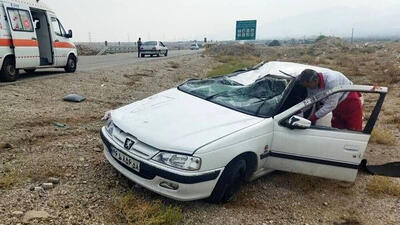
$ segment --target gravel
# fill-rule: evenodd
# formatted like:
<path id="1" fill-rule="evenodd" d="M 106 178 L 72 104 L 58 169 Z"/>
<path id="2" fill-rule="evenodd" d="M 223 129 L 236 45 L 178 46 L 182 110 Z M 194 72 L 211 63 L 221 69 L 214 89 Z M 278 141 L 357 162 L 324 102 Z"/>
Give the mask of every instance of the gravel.
<path id="1" fill-rule="evenodd" d="M 352 224 L 345 221 L 355 221 L 365 225 L 387 224 L 400 224 L 400 201 L 398 197 L 386 195 L 376 197 L 368 194 L 366 187 L 371 177 L 366 174 L 360 173 L 355 184 L 348 186 L 336 181 L 278 172 L 244 185 L 232 202 L 222 205 L 212 205 L 203 201 L 187 202 L 178 202 L 170 200 L 136 186 L 114 170 L 104 158 L 99 133 L 103 123 L 101 119 L 107 111 L 146 97 L 175 86 L 189 77 L 205 77 L 208 70 L 214 65 L 212 58 L 192 55 L 172 59 L 178 64 L 172 68 L 168 58 L 155 61 L 147 61 L 140 65 L 117 67 L 104 70 L 77 73 L 71 76 L 61 76 L 29 81 L 1 87 L 0 96 L 2 107 L 0 107 L 0 143 L 8 143 L 13 147 L 6 150 L 0 149 L 0 179 L 14 174 L 15 182 L 9 187 L 0 187 L 0 224 L 17 224 L 28 221 L 32 224 L 46 225 L 61 224 L 114 224 L 119 215 L 113 213 L 112 207 L 115 197 L 129 192 L 144 196 L 151 201 L 160 201 L 164 204 L 181 207 L 184 217 L 182 224 Z M 383 148 L 379 145 L 370 145 L 367 156 L 374 156 L 375 161 L 400 160 L 399 146 L 390 147 L 391 154 L 378 154 Z M 70 93 L 79 93 L 88 98 L 85 102 L 78 104 L 63 102 L 62 97 Z M 68 125 L 64 129 L 52 125 L 56 121 Z M 20 212 L 26 212 L 23 219 Z"/>

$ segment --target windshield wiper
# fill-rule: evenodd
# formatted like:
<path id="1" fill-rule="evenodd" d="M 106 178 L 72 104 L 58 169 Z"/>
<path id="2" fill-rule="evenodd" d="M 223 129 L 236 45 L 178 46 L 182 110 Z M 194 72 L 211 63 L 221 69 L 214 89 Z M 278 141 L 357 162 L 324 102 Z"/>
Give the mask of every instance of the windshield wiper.
<path id="1" fill-rule="evenodd" d="M 296 79 L 296 77 L 292 75 L 287 73 L 280 70 L 278 71 L 282 73 L 283 73 L 283 74 L 293 78 Z"/>

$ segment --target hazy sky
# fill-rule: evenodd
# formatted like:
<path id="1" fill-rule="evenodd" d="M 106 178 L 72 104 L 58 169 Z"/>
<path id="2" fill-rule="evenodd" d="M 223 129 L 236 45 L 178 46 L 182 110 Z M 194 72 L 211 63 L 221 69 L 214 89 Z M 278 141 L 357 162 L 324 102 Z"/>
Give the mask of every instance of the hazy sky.
<path id="1" fill-rule="evenodd" d="M 89 41 L 89 31 L 93 41 L 129 41 L 135 41 L 139 36 L 146 40 L 155 39 L 167 41 L 184 40 L 201 40 L 205 37 L 214 40 L 231 40 L 235 38 L 235 20 L 257 19 L 258 23 L 257 39 L 284 38 L 310 36 L 322 34 L 341 36 L 351 36 L 351 28 L 355 27 L 355 36 L 382 36 L 387 35 L 400 36 L 400 0 L 394 0 L 265 0 L 163 0 L 148 0 L 144 1 L 130 0 L 41 0 L 55 10 L 65 27 L 74 31 L 74 41 Z"/>

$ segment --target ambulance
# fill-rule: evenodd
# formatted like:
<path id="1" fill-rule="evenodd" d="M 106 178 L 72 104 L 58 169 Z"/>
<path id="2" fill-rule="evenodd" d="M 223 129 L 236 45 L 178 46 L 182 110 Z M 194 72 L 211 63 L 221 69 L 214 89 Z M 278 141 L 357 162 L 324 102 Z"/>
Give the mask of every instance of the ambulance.
<path id="1" fill-rule="evenodd" d="M 19 76 L 19 71 L 23 70 L 28 73 L 33 73 L 36 69 L 53 68 L 63 68 L 66 72 L 71 73 L 75 72 L 77 67 L 78 56 L 76 47 L 71 40 L 73 35 L 71 30 L 66 32 L 60 20 L 51 9 L 39 0 L 0 0 L 0 66 L 1 64 L 0 77 L 0 81 L 11 82 L 17 80 Z"/>

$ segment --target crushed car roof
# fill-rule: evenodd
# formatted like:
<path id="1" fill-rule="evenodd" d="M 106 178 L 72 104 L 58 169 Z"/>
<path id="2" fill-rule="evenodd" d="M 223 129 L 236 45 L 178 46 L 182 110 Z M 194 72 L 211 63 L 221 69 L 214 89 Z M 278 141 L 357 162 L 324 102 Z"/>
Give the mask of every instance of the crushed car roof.
<path id="1" fill-rule="evenodd" d="M 266 76 L 271 75 L 278 76 L 284 78 L 291 78 L 299 76 L 304 69 L 311 69 L 315 70 L 319 72 L 323 72 L 332 71 L 332 70 L 325 68 L 313 66 L 302 64 L 287 62 L 272 61 L 264 64 L 257 69 L 242 73 L 235 76 L 229 78 L 239 83 L 244 85 L 248 85 L 253 83 L 257 80 Z M 290 75 L 285 75 L 285 73 L 288 74 Z"/>

